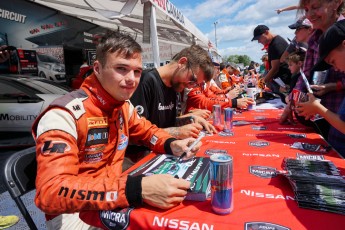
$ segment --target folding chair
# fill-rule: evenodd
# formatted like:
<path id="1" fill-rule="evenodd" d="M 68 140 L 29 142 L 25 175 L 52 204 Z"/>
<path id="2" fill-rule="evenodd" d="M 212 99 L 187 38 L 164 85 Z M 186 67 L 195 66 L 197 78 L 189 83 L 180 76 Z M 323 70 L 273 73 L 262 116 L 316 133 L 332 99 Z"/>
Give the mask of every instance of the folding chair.
<path id="1" fill-rule="evenodd" d="M 7 159 L 5 163 L 4 172 L 4 182 L 8 191 L 13 199 L 17 205 L 29 227 L 32 230 L 38 230 L 33 220 L 23 202 L 21 196 L 35 189 L 36 169 L 37 169 L 36 154 L 35 146 L 16 152 Z"/>

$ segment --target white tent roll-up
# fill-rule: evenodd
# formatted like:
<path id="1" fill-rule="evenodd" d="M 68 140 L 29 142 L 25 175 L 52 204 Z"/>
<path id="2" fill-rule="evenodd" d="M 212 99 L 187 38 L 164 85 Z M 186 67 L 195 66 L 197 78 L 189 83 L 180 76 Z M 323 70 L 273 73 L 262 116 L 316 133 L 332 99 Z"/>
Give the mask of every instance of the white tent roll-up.
<path id="1" fill-rule="evenodd" d="M 180 46 L 185 47 L 194 44 L 198 44 L 213 53 L 217 53 L 217 51 L 207 37 L 193 24 L 168 0 L 77 0 L 31 0 L 31 1 L 59 11 L 64 14 L 79 18 L 93 23 L 102 27 L 129 32 L 134 35 L 139 43 L 143 44 L 148 43 L 152 46 L 152 61 L 156 67 L 160 65 L 159 48 L 161 44 L 170 44 L 173 46 Z"/>

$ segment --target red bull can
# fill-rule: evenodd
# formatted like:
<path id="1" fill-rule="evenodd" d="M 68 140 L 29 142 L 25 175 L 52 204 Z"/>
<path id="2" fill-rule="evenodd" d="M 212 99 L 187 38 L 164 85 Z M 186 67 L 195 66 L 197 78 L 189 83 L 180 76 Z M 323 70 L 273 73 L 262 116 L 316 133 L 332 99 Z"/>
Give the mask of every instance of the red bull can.
<path id="1" fill-rule="evenodd" d="M 211 191 L 211 203 L 212 209 L 215 213 L 223 215 L 232 212 L 234 206 L 233 197 L 233 160 L 232 156 L 225 154 L 215 154 L 210 157 L 210 169 Z"/>
<path id="2" fill-rule="evenodd" d="M 214 126 L 218 126 L 221 125 L 221 106 L 217 104 L 215 105 L 213 105 L 213 124 Z"/>
<path id="3" fill-rule="evenodd" d="M 232 132 L 233 126 L 233 109 L 231 108 L 225 108 L 224 111 L 224 127 L 223 131 L 227 133 L 228 133 Z"/>

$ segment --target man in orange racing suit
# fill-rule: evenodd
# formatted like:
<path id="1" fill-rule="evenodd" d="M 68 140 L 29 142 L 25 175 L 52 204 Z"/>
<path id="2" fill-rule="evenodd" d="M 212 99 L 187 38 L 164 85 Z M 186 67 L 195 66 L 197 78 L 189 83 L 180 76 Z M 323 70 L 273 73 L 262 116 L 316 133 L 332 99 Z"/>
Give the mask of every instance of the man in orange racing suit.
<path id="1" fill-rule="evenodd" d="M 190 185 L 189 181 L 174 178 L 170 175 L 155 175 L 144 177 L 133 177 L 125 175 L 121 175 L 123 159 L 129 140 L 137 144 L 149 146 L 154 152 L 169 153 L 179 157 L 195 139 L 191 138 L 177 140 L 145 119 L 141 118 L 128 100 L 135 90 L 139 82 L 142 70 L 141 46 L 129 36 L 118 32 L 114 32 L 103 37 L 97 47 L 96 52 L 97 59 L 94 63 L 94 73 L 86 79 L 79 90 L 71 92 L 56 100 L 40 115 L 33 125 L 33 134 L 36 140 L 37 170 L 35 203 L 46 215 L 48 229 L 92 229 L 92 227 L 82 222 L 79 218 L 78 212 L 88 210 L 110 210 L 120 207 L 137 206 L 144 202 L 152 206 L 164 209 L 173 207 L 181 203 L 186 195 Z M 193 157 L 200 146 L 199 143 L 191 152 L 187 153 L 187 158 Z"/>
<path id="2" fill-rule="evenodd" d="M 248 105 L 253 103 L 253 99 L 246 97 L 242 98 L 238 98 L 240 88 L 236 86 L 232 89 L 228 88 L 224 90 L 222 90 L 217 87 L 210 84 L 210 81 L 208 81 L 198 85 L 199 86 L 192 88 L 187 95 L 186 104 L 186 108 L 185 112 L 187 113 L 191 110 L 200 108 L 205 109 L 212 111 L 213 109 L 213 105 L 217 104 L 221 105 L 221 108 L 231 107 L 234 108 L 246 108 Z M 213 72 L 216 74 L 216 71 Z"/>

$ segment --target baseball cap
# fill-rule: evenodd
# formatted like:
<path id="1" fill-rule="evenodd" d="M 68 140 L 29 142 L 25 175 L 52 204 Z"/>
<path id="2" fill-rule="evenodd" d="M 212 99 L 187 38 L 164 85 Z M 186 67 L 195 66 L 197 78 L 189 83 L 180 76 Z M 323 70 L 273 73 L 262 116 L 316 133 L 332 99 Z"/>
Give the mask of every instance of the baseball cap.
<path id="1" fill-rule="evenodd" d="M 214 61 L 212 62 L 214 66 L 220 66 L 220 63 L 216 61 Z"/>
<path id="2" fill-rule="evenodd" d="M 312 70 L 315 71 L 321 71 L 329 69 L 332 65 L 327 64 L 324 60 L 329 54 L 332 50 L 338 47 L 345 39 L 345 20 L 340 20 L 333 24 L 321 37 L 319 43 L 319 59 L 315 66 L 314 66 Z"/>
<path id="3" fill-rule="evenodd" d="M 306 18 L 304 17 L 302 17 L 298 19 L 295 23 L 288 26 L 291 29 L 297 29 L 301 27 L 308 27 L 308 28 L 312 27 L 312 25 L 310 21 Z"/>
<path id="4" fill-rule="evenodd" d="M 270 29 L 265 25 L 259 25 L 254 29 L 253 36 L 253 37 L 251 41 L 258 40 L 260 36 L 268 30 Z"/>

